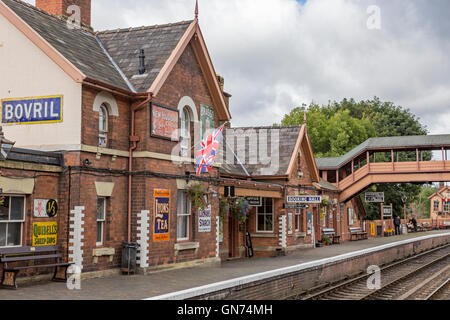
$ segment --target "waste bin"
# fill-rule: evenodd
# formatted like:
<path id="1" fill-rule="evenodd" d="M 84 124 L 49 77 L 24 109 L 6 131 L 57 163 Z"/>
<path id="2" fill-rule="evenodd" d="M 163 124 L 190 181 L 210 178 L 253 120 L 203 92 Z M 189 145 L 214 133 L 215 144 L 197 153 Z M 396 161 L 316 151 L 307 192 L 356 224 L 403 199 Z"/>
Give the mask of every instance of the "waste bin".
<path id="1" fill-rule="evenodd" d="M 128 275 L 131 273 L 135 274 L 136 272 L 136 256 L 138 245 L 137 243 L 128 243 L 124 242 L 122 248 L 122 265 L 121 270 L 123 274 L 127 273 Z"/>
<path id="2" fill-rule="evenodd" d="M 406 226 L 406 224 L 402 224 L 401 226 L 402 232 L 402 234 L 408 234 L 407 224 Z"/>

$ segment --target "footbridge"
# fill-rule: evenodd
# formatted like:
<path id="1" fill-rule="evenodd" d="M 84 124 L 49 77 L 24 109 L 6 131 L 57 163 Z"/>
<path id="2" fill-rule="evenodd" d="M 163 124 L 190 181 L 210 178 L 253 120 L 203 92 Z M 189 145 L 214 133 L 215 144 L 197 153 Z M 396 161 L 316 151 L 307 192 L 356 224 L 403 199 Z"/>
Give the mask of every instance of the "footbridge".
<path id="1" fill-rule="evenodd" d="M 409 136 L 374 138 L 369 139 L 343 156 L 336 158 L 326 158 L 316 159 L 317 166 L 323 179 L 333 184 L 341 190 L 340 197 L 341 202 L 347 201 L 359 194 L 372 184 L 385 183 L 422 183 L 450 181 L 450 162 L 448 158 L 448 150 L 450 150 L 450 135 L 430 135 L 428 136 Z"/>

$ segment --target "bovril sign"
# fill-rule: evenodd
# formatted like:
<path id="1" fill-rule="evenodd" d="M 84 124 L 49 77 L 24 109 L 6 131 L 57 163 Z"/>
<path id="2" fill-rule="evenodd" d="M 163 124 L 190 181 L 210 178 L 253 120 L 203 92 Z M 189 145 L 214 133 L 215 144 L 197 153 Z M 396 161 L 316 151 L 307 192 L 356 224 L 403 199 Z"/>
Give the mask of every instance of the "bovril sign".
<path id="1" fill-rule="evenodd" d="M 63 95 L 56 95 L 54 96 L 37 97 L 27 98 L 5 99 L 1 100 L 2 112 L 2 124 L 30 124 L 49 123 L 62 122 L 63 118 Z"/>

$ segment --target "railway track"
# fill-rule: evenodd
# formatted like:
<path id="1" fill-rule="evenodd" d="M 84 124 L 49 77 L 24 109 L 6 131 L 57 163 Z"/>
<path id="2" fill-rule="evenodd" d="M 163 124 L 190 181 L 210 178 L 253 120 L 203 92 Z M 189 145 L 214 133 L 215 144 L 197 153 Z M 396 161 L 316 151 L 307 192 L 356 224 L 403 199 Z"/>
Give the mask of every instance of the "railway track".
<path id="1" fill-rule="evenodd" d="M 443 283 L 435 290 L 430 294 L 427 296 L 426 300 L 450 300 L 450 278 L 446 278 L 448 279 Z"/>
<path id="2" fill-rule="evenodd" d="M 393 300 L 416 300 L 439 299 L 448 297 L 449 289 L 449 285 L 448 280 L 450 276 L 450 244 L 434 249 L 385 266 L 381 268 L 381 287 L 377 289 L 368 289 L 367 280 L 371 275 L 365 274 L 357 277 L 328 287 L 303 294 L 292 298 L 296 300 Z"/>

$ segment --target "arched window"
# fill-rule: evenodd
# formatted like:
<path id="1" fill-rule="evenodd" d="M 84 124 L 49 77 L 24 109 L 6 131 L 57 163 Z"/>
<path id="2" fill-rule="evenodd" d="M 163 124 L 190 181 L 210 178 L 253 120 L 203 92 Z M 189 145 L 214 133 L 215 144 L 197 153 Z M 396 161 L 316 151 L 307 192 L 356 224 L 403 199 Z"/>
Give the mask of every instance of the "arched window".
<path id="1" fill-rule="evenodd" d="M 181 119 L 181 156 L 186 157 L 190 157 L 190 139 L 191 119 L 189 111 L 187 107 L 185 107 L 182 112 Z"/>
<path id="2" fill-rule="evenodd" d="M 108 123 L 108 110 L 105 104 L 102 104 L 99 109 L 99 146 L 102 147 L 106 147 L 107 143 Z"/>

